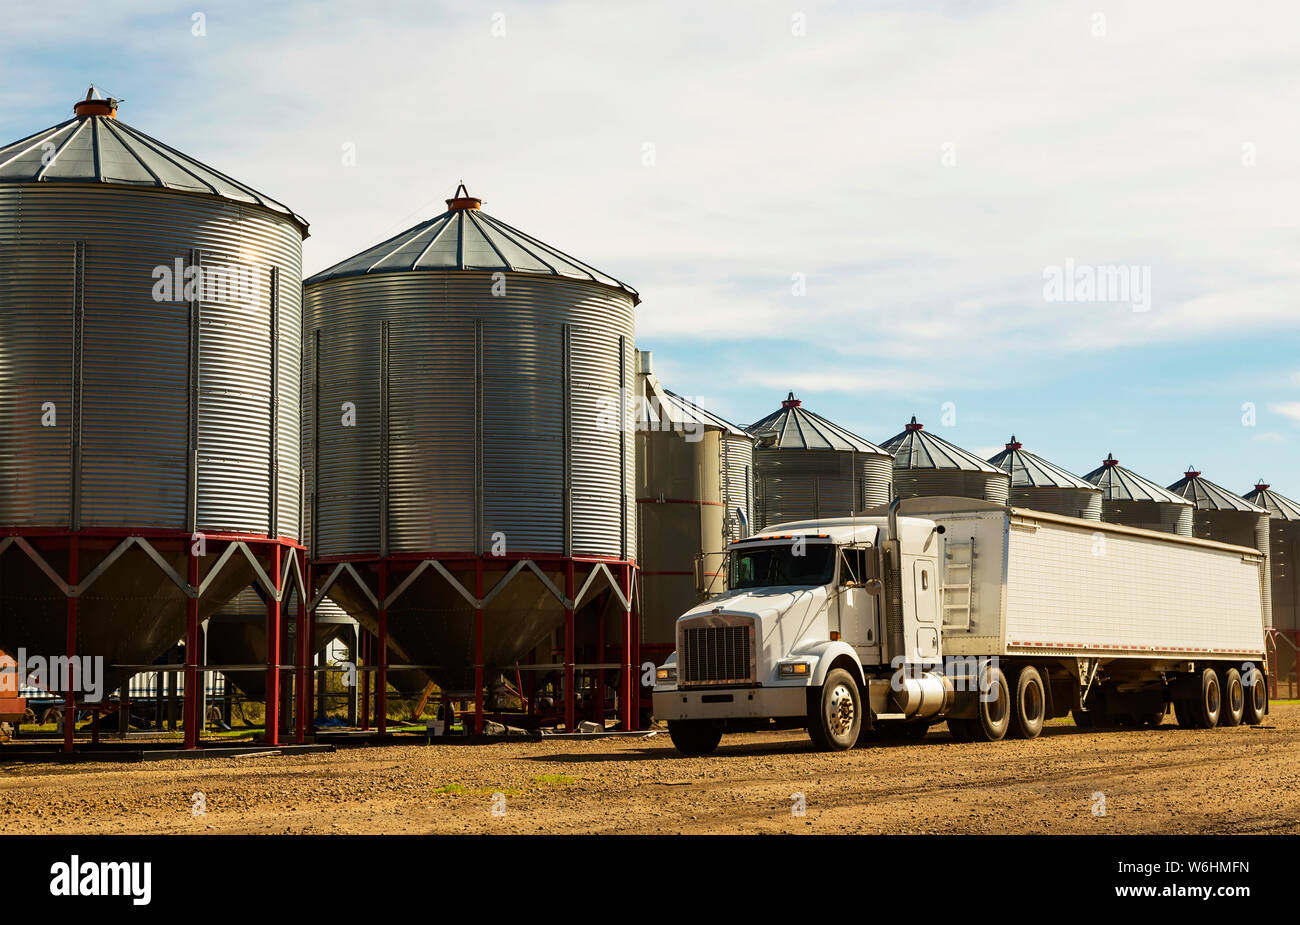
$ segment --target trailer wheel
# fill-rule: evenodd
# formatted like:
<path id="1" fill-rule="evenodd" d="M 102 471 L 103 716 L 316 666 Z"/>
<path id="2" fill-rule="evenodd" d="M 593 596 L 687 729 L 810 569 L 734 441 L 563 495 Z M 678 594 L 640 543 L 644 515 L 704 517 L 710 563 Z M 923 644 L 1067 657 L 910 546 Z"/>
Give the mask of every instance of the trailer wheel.
<path id="1" fill-rule="evenodd" d="M 1038 737 L 1041 733 L 1045 722 L 1046 698 L 1041 675 L 1034 666 L 1023 667 L 1017 677 L 1014 696 L 1011 703 L 1010 733 L 1014 738 L 1031 739 Z"/>
<path id="2" fill-rule="evenodd" d="M 811 691 L 808 729 L 811 740 L 817 749 L 825 751 L 846 750 L 853 747 L 860 734 L 862 719 L 861 695 L 857 684 L 850 673 L 843 669 L 832 669 L 827 675 L 822 688 Z"/>
<path id="3" fill-rule="evenodd" d="M 1222 693 L 1222 706 L 1219 724 L 1226 727 L 1234 727 L 1240 725 L 1244 717 L 1246 697 L 1240 673 L 1236 668 L 1229 668 L 1219 676 L 1219 680 Z"/>
<path id="4" fill-rule="evenodd" d="M 1266 715 L 1268 698 L 1265 674 L 1257 669 L 1250 669 L 1247 674 L 1249 685 L 1243 679 L 1244 701 L 1243 722 L 1248 725 L 1259 725 L 1263 723 Z"/>
<path id="5" fill-rule="evenodd" d="M 668 729 L 671 740 L 680 753 L 693 756 L 711 754 L 719 744 L 722 734 L 721 728 L 714 725 L 712 720 L 668 720 Z"/>
<path id="6" fill-rule="evenodd" d="M 975 740 L 992 742 L 1001 740 L 1005 737 L 1011 724 L 1012 711 L 1010 689 L 1005 675 L 1000 668 L 989 667 L 986 671 L 983 687 L 980 693 L 976 719 L 972 723 Z"/>
<path id="7" fill-rule="evenodd" d="M 1216 672 L 1211 668 L 1204 668 L 1200 676 L 1200 695 L 1192 704 L 1192 717 L 1196 728 L 1211 729 L 1218 725 L 1222 711 L 1222 692 Z"/>

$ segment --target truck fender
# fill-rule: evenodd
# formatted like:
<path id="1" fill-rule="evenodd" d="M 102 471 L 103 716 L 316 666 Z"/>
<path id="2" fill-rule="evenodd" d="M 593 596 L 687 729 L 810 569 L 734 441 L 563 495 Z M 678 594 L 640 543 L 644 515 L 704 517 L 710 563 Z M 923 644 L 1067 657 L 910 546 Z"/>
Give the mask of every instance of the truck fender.
<path id="1" fill-rule="evenodd" d="M 841 640 L 822 643 L 810 650 L 797 653 L 801 657 L 816 658 L 817 662 L 810 681 L 810 686 L 819 687 L 823 684 L 827 675 L 838 658 L 844 655 L 851 664 L 851 671 L 866 697 L 865 679 L 859 659 L 853 647 Z"/>

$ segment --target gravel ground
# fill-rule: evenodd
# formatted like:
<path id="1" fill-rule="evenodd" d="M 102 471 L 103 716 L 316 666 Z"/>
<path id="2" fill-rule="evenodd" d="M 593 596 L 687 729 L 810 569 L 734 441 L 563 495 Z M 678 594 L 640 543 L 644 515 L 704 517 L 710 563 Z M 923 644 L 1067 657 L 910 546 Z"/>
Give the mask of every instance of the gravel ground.
<path id="1" fill-rule="evenodd" d="M 1069 720 L 1054 721 L 1039 740 L 955 745 L 940 724 L 920 743 L 868 743 L 848 753 L 816 754 L 802 732 L 727 736 L 716 754 L 703 759 L 678 757 L 667 736 L 424 746 L 344 747 L 334 753 L 196 761 L 172 760 L 134 764 L 0 764 L 0 833 L 1082 833 L 1300 833 L 1300 704 L 1275 705 L 1265 727 L 1190 731 L 1167 725 L 1153 730 L 1079 732 Z M 203 793 L 206 813 L 192 813 L 194 793 Z M 807 803 L 804 816 L 792 813 L 799 792 Z"/>

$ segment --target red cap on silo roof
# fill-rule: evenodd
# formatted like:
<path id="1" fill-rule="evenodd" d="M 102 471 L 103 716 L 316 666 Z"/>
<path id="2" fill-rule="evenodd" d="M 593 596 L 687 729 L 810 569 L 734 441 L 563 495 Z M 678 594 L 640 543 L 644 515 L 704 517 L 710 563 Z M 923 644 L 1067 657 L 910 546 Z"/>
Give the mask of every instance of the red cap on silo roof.
<path id="1" fill-rule="evenodd" d="M 782 408 L 796 408 L 801 407 L 802 401 L 795 398 L 792 391 L 789 391 L 787 399 L 782 401 Z"/>
<path id="2" fill-rule="evenodd" d="M 480 210 L 482 202 L 480 198 L 470 196 L 464 183 L 461 182 L 452 198 L 445 200 L 449 211 L 462 210 Z"/>
<path id="3" fill-rule="evenodd" d="M 1119 466 L 1119 461 L 1112 456 L 1114 455 L 1109 453 L 1107 457 L 1103 462 L 1103 466 L 1110 467 Z"/>
<path id="4" fill-rule="evenodd" d="M 915 415 L 913 415 L 910 422 L 905 427 L 905 431 L 918 431 L 923 430 L 923 424 L 918 423 Z"/>

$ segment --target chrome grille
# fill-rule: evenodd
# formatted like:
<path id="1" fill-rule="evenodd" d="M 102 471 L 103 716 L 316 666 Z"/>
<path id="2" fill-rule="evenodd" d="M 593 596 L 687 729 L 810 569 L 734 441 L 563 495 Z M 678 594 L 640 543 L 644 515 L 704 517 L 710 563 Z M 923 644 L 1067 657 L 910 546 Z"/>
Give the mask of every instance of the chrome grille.
<path id="1" fill-rule="evenodd" d="M 683 628 L 680 658 L 682 670 L 681 683 L 685 685 L 704 685 L 728 683 L 752 683 L 754 679 L 753 656 L 753 624 L 745 623 L 736 625 L 708 625 Z"/>

